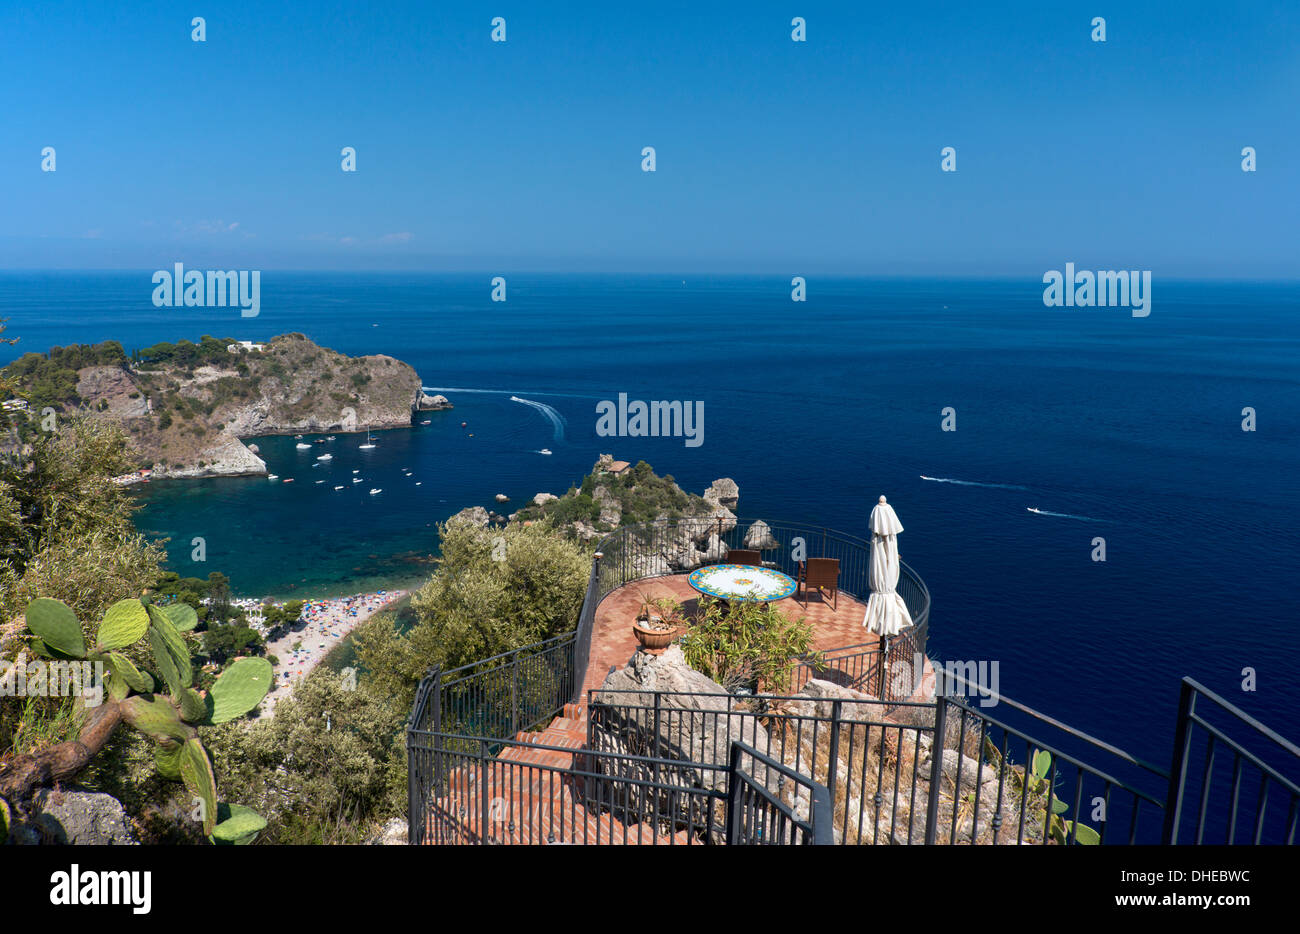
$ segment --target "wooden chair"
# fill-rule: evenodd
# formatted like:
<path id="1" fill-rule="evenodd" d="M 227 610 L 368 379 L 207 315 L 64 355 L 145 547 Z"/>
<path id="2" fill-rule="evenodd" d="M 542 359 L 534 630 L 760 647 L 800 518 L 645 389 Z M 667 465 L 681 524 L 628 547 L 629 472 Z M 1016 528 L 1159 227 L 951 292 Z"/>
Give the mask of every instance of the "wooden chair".
<path id="1" fill-rule="evenodd" d="M 827 558 L 810 558 L 804 562 L 800 562 L 797 589 L 802 589 L 804 593 L 804 604 L 808 605 L 809 589 L 817 589 L 824 603 L 827 590 L 831 595 L 833 609 L 837 609 L 839 566 L 839 559 Z"/>
<path id="2" fill-rule="evenodd" d="M 762 567 L 761 553 L 756 550 L 730 549 L 726 555 L 727 563 L 759 567 Z"/>

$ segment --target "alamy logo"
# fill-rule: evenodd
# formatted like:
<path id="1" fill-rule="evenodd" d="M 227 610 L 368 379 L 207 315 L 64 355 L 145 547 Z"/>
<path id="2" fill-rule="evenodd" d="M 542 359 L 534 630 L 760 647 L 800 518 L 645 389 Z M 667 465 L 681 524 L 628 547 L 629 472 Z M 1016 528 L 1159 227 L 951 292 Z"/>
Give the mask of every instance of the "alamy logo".
<path id="1" fill-rule="evenodd" d="M 597 403 L 595 410 L 599 416 L 596 427 L 597 434 L 602 437 L 683 437 L 686 447 L 699 447 L 703 442 L 703 401 L 654 401 L 628 400 L 626 393 L 619 393 L 618 401 L 604 400 Z"/>
<path id="2" fill-rule="evenodd" d="M 241 307 L 241 317 L 256 317 L 260 310 L 260 271 L 203 271 L 195 270 L 185 271 L 182 263 L 174 263 L 174 271 L 160 270 L 153 273 L 152 282 L 156 287 L 153 292 L 152 299 L 154 307 Z"/>
<path id="3" fill-rule="evenodd" d="M 98 707 L 102 702 L 104 694 L 104 662 L 49 660 L 26 661 L 22 652 L 16 661 L 0 660 L 0 697 L 81 697 L 86 708 Z"/>
<path id="4" fill-rule="evenodd" d="M 1059 270 L 1048 270 L 1041 279 L 1047 286 L 1043 294 L 1043 303 L 1049 307 L 1132 307 L 1132 317 L 1145 317 L 1150 314 L 1152 293 L 1152 274 L 1150 270 L 1089 271 L 1084 269 L 1076 272 L 1073 262 L 1066 264 L 1064 275 Z"/>
<path id="5" fill-rule="evenodd" d="M 56 871 L 50 877 L 51 884 L 50 901 L 52 905 L 130 905 L 136 915 L 148 914 L 151 909 L 151 894 L 152 878 L 151 871 L 80 871 L 79 864 L 73 863 L 68 871 Z"/>

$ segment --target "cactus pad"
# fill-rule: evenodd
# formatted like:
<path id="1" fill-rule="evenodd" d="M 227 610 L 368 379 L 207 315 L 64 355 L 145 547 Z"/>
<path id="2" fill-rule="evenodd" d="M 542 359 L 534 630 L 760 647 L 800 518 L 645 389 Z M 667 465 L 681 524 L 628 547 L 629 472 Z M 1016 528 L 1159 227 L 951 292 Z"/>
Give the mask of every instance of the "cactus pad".
<path id="1" fill-rule="evenodd" d="M 217 680 L 209 693 L 209 722 L 213 724 L 223 723 L 245 714 L 255 708 L 269 691 L 273 678 L 272 665 L 264 658 L 250 657 L 237 659 Z"/>
<path id="2" fill-rule="evenodd" d="M 216 825 L 217 811 L 215 780 L 210 760 L 201 743 L 196 739 L 188 739 L 181 748 L 179 766 L 182 780 L 187 788 L 201 799 L 204 805 L 203 833 L 211 836 Z"/>
<path id="3" fill-rule="evenodd" d="M 117 602 L 107 610 L 98 630 L 96 641 L 98 650 L 111 650 L 131 645 L 143 638 L 148 628 L 149 618 L 145 606 L 134 598 Z"/>
<path id="4" fill-rule="evenodd" d="M 162 608 L 166 616 L 170 619 L 177 630 L 182 632 L 193 630 L 199 621 L 196 612 L 188 603 L 175 603 Z"/>
<path id="5" fill-rule="evenodd" d="M 50 598 L 37 598 L 30 602 L 26 611 L 26 619 L 29 629 L 41 639 L 47 647 L 70 657 L 79 658 L 85 655 L 85 644 L 80 624 L 72 610 L 61 602 Z"/>
<path id="6" fill-rule="evenodd" d="M 218 821 L 212 835 L 214 844 L 245 845 L 251 843 L 259 832 L 266 827 L 267 821 L 255 811 L 244 806 L 222 803 L 218 809 Z"/>

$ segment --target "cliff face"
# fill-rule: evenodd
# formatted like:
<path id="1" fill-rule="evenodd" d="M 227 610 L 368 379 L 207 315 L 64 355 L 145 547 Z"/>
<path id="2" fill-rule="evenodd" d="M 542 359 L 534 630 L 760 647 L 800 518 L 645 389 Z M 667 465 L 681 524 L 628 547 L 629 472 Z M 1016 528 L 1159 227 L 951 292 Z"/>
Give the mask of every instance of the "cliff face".
<path id="1" fill-rule="evenodd" d="M 132 369 L 95 365 L 78 370 L 77 397 L 92 414 L 121 421 L 140 451 L 142 466 L 152 466 L 155 476 L 213 476 L 266 473 L 266 464 L 240 440 L 251 436 L 333 431 L 349 432 L 410 426 L 412 413 L 423 403 L 419 377 L 410 366 L 384 354 L 353 358 L 320 347 L 299 333 L 275 338 L 261 349 L 227 354 L 228 360 L 210 357 L 201 365 L 141 364 Z"/>

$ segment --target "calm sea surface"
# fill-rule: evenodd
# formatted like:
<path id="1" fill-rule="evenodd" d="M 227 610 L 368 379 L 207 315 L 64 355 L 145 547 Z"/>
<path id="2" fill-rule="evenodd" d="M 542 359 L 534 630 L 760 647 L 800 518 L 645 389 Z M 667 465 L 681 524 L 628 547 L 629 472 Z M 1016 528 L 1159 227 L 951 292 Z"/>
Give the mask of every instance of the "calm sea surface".
<path id="1" fill-rule="evenodd" d="M 454 411 L 428 414 L 431 425 L 381 433 L 375 451 L 360 451 L 357 436 L 338 435 L 329 467 L 312 467 L 320 448 L 298 453 L 291 438 L 257 439 L 271 470 L 295 484 L 247 478 L 150 484 L 141 490 L 141 528 L 170 539 L 171 566 L 184 574 L 228 573 L 240 594 L 346 593 L 417 578 L 436 548 L 433 525 L 456 511 L 507 494 L 514 509 L 540 490 L 563 494 L 603 452 L 650 463 L 696 493 L 722 475 L 738 481 L 742 516 L 814 522 L 861 535 L 875 498 L 886 493 L 905 526 L 900 551 L 933 591 L 930 653 L 942 659 L 997 659 L 1003 692 L 1166 765 L 1179 677 L 1191 674 L 1293 737 L 1300 644 L 1293 587 L 1300 548 L 1297 439 L 1300 434 L 1300 293 L 1294 285 L 1156 283 L 1151 317 L 1134 320 L 1125 309 L 1045 309 L 1038 282 L 812 280 L 806 304 L 790 302 L 788 278 L 742 279 L 510 276 L 508 303 L 489 302 L 489 276 L 263 274 L 261 316 L 243 320 L 236 309 L 156 309 L 148 272 L 133 274 L 0 274 L 0 313 L 20 345 L 0 348 L 1 359 L 54 345 L 115 339 L 131 348 L 208 333 L 257 341 L 294 330 L 342 353 L 396 355 L 455 403 Z M 596 402 L 628 398 L 704 401 L 704 444 L 688 448 L 680 438 L 610 439 L 596 436 Z M 1239 690 L 1245 667 L 1258 671 L 1259 693 Z M 207 564 L 189 561 L 195 536 L 206 540 Z M 940 431 L 941 409 L 956 409 L 956 432 Z M 1257 411 L 1258 431 L 1240 430 L 1246 406 Z M 1096 536 L 1105 538 L 1106 562 L 1090 560 Z"/>

